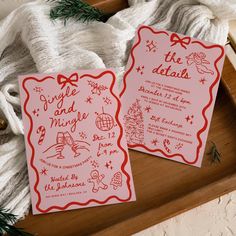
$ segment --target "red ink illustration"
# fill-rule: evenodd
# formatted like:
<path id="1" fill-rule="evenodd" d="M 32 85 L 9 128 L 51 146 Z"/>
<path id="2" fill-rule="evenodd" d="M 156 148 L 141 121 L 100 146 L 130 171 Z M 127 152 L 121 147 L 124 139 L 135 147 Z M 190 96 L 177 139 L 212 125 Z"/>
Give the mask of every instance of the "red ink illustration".
<path id="1" fill-rule="evenodd" d="M 35 92 L 41 94 L 39 93 L 43 92 L 43 89 L 40 87 L 37 86 L 33 89 Z"/>
<path id="2" fill-rule="evenodd" d="M 151 41 L 149 40 L 146 41 L 146 46 L 147 50 L 145 51 L 150 52 L 156 52 L 157 46 L 156 47 L 156 42 L 152 40 Z"/>
<path id="3" fill-rule="evenodd" d="M 113 176 L 111 181 L 110 184 L 111 185 L 112 185 L 114 190 L 118 189 L 117 188 L 122 186 L 122 176 L 121 172 L 116 172 Z"/>
<path id="4" fill-rule="evenodd" d="M 87 136 L 85 132 L 79 132 L 79 135 L 81 139 L 87 139 Z"/>
<path id="5" fill-rule="evenodd" d="M 111 99 L 107 97 L 103 97 L 103 101 L 104 101 L 106 105 L 112 104 Z"/>
<path id="6" fill-rule="evenodd" d="M 137 72 L 142 75 L 144 74 L 144 66 L 142 65 L 143 66 L 138 66 L 136 69 Z"/>
<path id="7" fill-rule="evenodd" d="M 103 85 L 99 85 L 98 83 L 92 81 L 88 81 L 89 86 L 92 87 L 92 91 L 91 89 L 92 94 L 96 94 L 100 96 L 102 92 L 103 91 L 104 91 L 108 89 L 107 87 Z"/>
<path id="8" fill-rule="evenodd" d="M 193 115 L 189 116 L 189 114 L 186 118 L 185 116 L 185 119 L 188 123 L 193 124 L 193 120 L 194 116 Z"/>
<path id="9" fill-rule="evenodd" d="M 35 109 L 32 111 L 33 115 L 34 115 L 38 117 L 39 115 L 39 109 Z"/>
<path id="10" fill-rule="evenodd" d="M 41 175 L 45 175 L 46 177 L 47 173 L 48 170 L 44 167 L 41 171 L 40 173 Z"/>
<path id="11" fill-rule="evenodd" d="M 104 112 L 103 107 L 102 109 L 102 113 L 100 114 L 96 113 L 97 115 L 97 117 L 95 123 L 97 128 L 102 131 L 107 131 L 111 130 L 114 126 L 114 121 L 113 117 L 109 114 Z"/>
<path id="12" fill-rule="evenodd" d="M 158 141 L 157 139 L 153 139 L 151 143 L 155 146 L 157 145 Z"/>
<path id="13" fill-rule="evenodd" d="M 206 58 L 206 54 L 202 52 L 197 53 L 195 52 L 193 53 L 189 54 L 191 55 L 186 56 L 188 66 L 189 65 L 195 64 L 197 71 L 201 74 L 208 73 L 212 75 L 215 73 L 211 70 L 212 69 L 207 68 L 206 64 L 210 64 L 211 63 L 204 58 Z"/>
<path id="14" fill-rule="evenodd" d="M 108 169 L 113 169 L 112 162 L 113 161 L 108 161 L 110 162 L 106 162 L 105 167 Z"/>
<path id="15" fill-rule="evenodd" d="M 146 106 L 144 110 L 148 113 L 151 111 L 149 110 L 153 110 L 152 109 L 150 105 L 148 106 Z"/>
<path id="16" fill-rule="evenodd" d="M 171 153 L 171 149 L 167 146 L 170 145 L 170 140 L 168 139 L 164 139 L 163 142 L 164 147 L 167 152 L 167 153 Z"/>
<path id="17" fill-rule="evenodd" d="M 74 73 L 68 77 L 64 76 L 66 75 L 58 74 L 57 79 L 58 84 L 63 86 L 60 88 L 62 89 L 68 84 L 72 86 L 78 87 L 77 86 L 76 82 L 78 82 L 79 78 L 78 73 Z"/>
<path id="18" fill-rule="evenodd" d="M 86 98 L 85 102 L 91 104 L 92 104 L 92 100 L 93 100 L 91 96 L 90 96 Z"/>
<path id="19" fill-rule="evenodd" d="M 69 145 L 74 153 L 74 158 L 80 156 L 81 152 L 81 150 L 85 150 L 89 152 L 89 148 L 90 144 L 86 142 L 82 141 L 74 140 L 70 134 L 69 132 L 58 132 L 56 140 L 56 144 L 53 145 L 46 149 L 43 153 L 45 153 L 47 154 L 47 158 L 53 158 L 62 159 L 66 158 L 62 155 L 62 151 L 63 151 L 65 145 Z"/>
<path id="20" fill-rule="evenodd" d="M 128 110 L 126 115 L 124 117 L 125 129 L 127 140 L 129 144 L 143 144 L 144 142 L 144 119 L 143 114 L 140 103 L 140 100 L 136 99 L 136 102 L 131 105 Z"/>
<path id="21" fill-rule="evenodd" d="M 99 166 L 98 162 L 97 162 L 94 160 L 93 160 L 90 162 L 93 168 L 99 168 Z"/>
<path id="22" fill-rule="evenodd" d="M 40 134 L 39 141 L 38 139 L 38 143 L 40 146 L 43 142 L 45 137 L 46 131 L 45 127 L 43 126 L 39 126 L 36 132 L 38 134 Z"/>
<path id="23" fill-rule="evenodd" d="M 183 143 L 179 143 L 175 145 L 175 149 L 178 150 L 182 149 L 183 145 Z"/>
<path id="24" fill-rule="evenodd" d="M 96 193 L 97 191 L 98 193 L 99 189 L 101 189 L 106 190 L 108 187 L 108 185 L 104 184 L 102 180 L 103 180 L 105 176 L 103 175 L 105 174 L 99 174 L 98 170 L 92 170 L 90 174 L 91 178 L 87 180 L 89 181 L 88 182 L 93 184 L 92 192 Z"/>
<path id="25" fill-rule="evenodd" d="M 189 45 L 191 41 L 191 38 L 186 36 L 187 37 L 180 38 L 180 36 L 178 34 L 174 33 L 172 33 L 170 39 L 171 43 L 172 42 L 171 46 L 175 46 L 176 44 L 180 44 L 182 47 L 186 49 L 186 45 Z"/>
<path id="26" fill-rule="evenodd" d="M 201 78 L 199 81 L 200 83 L 204 85 L 206 81 L 206 79 L 205 78 Z"/>

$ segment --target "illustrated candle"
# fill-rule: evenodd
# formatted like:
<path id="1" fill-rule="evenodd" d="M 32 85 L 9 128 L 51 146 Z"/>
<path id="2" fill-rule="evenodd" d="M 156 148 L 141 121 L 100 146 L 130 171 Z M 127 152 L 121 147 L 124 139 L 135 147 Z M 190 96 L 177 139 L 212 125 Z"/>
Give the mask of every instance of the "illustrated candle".
<path id="1" fill-rule="evenodd" d="M 21 101 L 24 127 L 27 159 L 33 210 L 34 214 L 96 206 L 134 201 L 135 195 L 126 142 L 122 123 L 121 106 L 117 90 L 115 74 L 112 70 L 92 70 L 82 71 L 72 73 L 43 75 L 39 74 L 19 76 Z"/>
<path id="2" fill-rule="evenodd" d="M 224 59 L 224 47 L 163 30 L 159 30 L 146 26 L 141 26 L 137 32 L 128 62 L 122 85 L 122 90 L 120 94 L 123 107 L 124 119 L 126 135 L 129 148 L 177 161 L 196 166 L 201 166 L 204 151 L 214 105 Z"/>

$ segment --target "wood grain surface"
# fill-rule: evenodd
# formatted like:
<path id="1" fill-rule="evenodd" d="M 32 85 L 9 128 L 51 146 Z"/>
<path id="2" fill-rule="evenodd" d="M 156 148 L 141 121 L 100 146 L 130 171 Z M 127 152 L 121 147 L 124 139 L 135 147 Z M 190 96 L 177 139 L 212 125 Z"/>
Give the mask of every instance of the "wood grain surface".
<path id="1" fill-rule="evenodd" d="M 136 202 L 120 204 L 54 213 L 34 216 L 30 213 L 25 219 L 17 224 L 18 227 L 22 227 L 38 236 L 68 236 L 89 235 L 93 234 L 98 235 L 128 235 L 132 234 L 175 215 L 204 203 L 219 196 L 236 189 L 236 124 L 235 103 L 234 105 L 236 86 L 235 82 L 236 72 L 229 62 L 226 58 L 223 74 L 223 80 L 227 81 L 231 84 L 231 88 L 227 90 L 221 85 L 218 93 L 206 149 L 206 153 L 211 145 L 210 141 L 214 141 L 222 155 L 222 160 L 220 164 L 212 164 L 209 156 L 205 154 L 202 168 L 191 167 L 186 165 L 134 151 L 129 151 L 133 173 L 137 198 Z M 113 12 L 114 6 L 116 10 L 121 9 L 125 7 L 126 1 L 119 0 L 115 1 L 100 1 L 93 0 L 87 2 L 98 5 L 100 9 L 104 9 L 109 12 Z"/>

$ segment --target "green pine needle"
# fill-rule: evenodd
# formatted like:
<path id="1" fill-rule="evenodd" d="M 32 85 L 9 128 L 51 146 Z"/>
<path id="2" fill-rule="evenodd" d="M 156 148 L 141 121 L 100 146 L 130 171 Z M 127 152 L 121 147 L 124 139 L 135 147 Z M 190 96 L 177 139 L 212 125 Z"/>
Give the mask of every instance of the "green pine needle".
<path id="1" fill-rule="evenodd" d="M 212 144 L 211 150 L 206 154 L 209 155 L 210 155 L 212 159 L 212 163 L 217 163 L 215 162 L 221 163 L 221 155 L 217 149 L 216 144 L 213 142 L 211 142 Z"/>
<path id="2" fill-rule="evenodd" d="M 16 216 L 10 213 L 7 210 L 0 208 L 0 235 L 9 234 L 7 235 L 14 236 L 32 236 L 32 234 L 25 232 L 20 228 L 16 228 L 16 227 L 11 224 L 13 224 L 17 221 Z"/>
<path id="3" fill-rule="evenodd" d="M 50 16 L 51 20 L 60 19 L 64 20 L 65 24 L 69 19 L 73 19 L 76 21 L 88 22 L 91 21 L 102 21 L 104 22 L 109 18 L 98 9 L 80 0 L 48 0 L 55 2 L 55 4 L 52 8 L 50 12 Z"/>

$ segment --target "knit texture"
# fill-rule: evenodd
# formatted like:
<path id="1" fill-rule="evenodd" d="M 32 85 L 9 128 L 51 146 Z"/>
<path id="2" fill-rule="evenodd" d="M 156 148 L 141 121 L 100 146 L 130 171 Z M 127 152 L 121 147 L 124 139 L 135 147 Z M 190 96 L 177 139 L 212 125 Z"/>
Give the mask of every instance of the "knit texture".
<path id="1" fill-rule="evenodd" d="M 105 23 L 100 22 L 82 23 L 69 20 L 65 26 L 63 21 L 52 22 L 49 18 L 50 2 L 33 2 L 21 6 L 0 22 L 0 117 L 4 117 L 8 122 L 7 130 L 0 132 L 0 206 L 9 209 L 14 214 L 18 215 L 18 219 L 23 217 L 28 211 L 30 204 L 30 200 L 26 162 L 21 113 L 17 75 L 39 72 L 46 73 L 78 69 L 105 68 L 114 68 L 120 82 L 122 78 L 136 29 L 141 24 L 149 25 L 159 29 L 165 29 L 208 41 L 224 45 L 227 38 L 229 19 L 236 19 L 236 5 L 234 0 L 155 0 L 151 1 L 137 0 L 129 0 L 130 7 L 113 16 Z"/>

